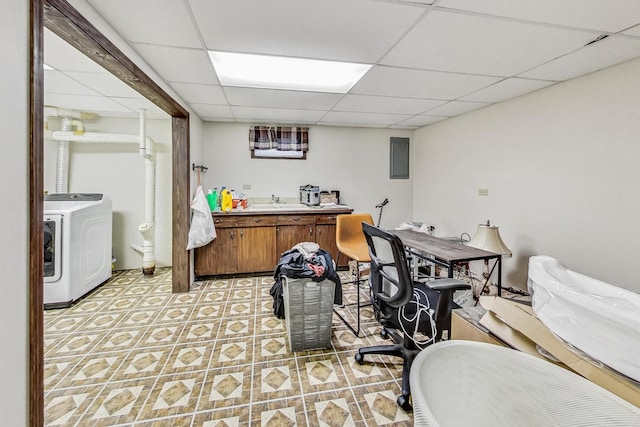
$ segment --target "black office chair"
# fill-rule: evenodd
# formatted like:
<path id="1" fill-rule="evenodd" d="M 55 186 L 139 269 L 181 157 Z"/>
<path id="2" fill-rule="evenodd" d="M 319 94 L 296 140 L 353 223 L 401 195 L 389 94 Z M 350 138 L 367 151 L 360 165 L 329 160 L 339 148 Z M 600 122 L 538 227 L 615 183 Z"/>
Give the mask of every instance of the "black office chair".
<path id="1" fill-rule="evenodd" d="M 453 291 L 471 288 L 469 284 L 456 279 L 438 279 L 423 283 L 413 281 L 403 245 L 398 236 L 363 222 L 362 226 L 369 249 L 371 261 L 370 283 L 371 287 L 371 296 L 376 318 L 383 328 L 380 335 L 384 338 L 391 337 L 395 344 L 361 348 L 355 356 L 355 360 L 360 364 L 364 364 L 364 356 L 368 354 L 381 354 L 403 357 L 402 393 L 397 400 L 398 405 L 408 412 L 412 409 L 409 401 L 410 393 L 409 375 L 412 362 L 421 349 L 434 342 L 441 340 L 442 332 L 450 329 L 451 310 L 456 306 L 453 300 Z"/>

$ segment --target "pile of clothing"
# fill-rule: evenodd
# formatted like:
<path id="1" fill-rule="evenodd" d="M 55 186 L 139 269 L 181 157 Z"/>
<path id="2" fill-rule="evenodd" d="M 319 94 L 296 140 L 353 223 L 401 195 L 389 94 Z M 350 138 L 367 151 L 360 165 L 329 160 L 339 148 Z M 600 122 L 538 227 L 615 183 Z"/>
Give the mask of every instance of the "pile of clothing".
<path id="1" fill-rule="evenodd" d="M 319 248 L 318 243 L 308 242 L 304 242 L 298 244 L 291 249 L 283 253 L 277 266 L 274 272 L 274 283 L 270 290 L 270 293 L 274 300 L 273 307 L 274 315 L 281 319 L 285 317 L 282 277 L 285 277 L 294 279 L 307 278 L 316 282 L 320 282 L 326 279 L 333 281 L 335 284 L 334 304 L 342 305 L 342 292 L 341 283 L 331 256 L 329 253 Z"/>

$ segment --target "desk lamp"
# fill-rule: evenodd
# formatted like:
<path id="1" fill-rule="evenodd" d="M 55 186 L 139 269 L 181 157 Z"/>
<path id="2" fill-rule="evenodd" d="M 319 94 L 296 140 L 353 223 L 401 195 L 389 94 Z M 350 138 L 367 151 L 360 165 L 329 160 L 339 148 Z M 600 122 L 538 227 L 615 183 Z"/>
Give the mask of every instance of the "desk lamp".
<path id="1" fill-rule="evenodd" d="M 512 252 L 505 244 L 501 238 L 498 227 L 496 226 L 491 226 L 489 220 L 487 220 L 486 224 L 479 224 L 477 231 L 472 240 L 467 245 L 469 246 L 495 253 L 508 257 L 512 257 Z M 482 288 L 481 294 L 486 289 L 488 290 L 492 284 L 489 279 L 490 275 L 489 270 L 489 260 L 484 259 L 484 264 Z"/>

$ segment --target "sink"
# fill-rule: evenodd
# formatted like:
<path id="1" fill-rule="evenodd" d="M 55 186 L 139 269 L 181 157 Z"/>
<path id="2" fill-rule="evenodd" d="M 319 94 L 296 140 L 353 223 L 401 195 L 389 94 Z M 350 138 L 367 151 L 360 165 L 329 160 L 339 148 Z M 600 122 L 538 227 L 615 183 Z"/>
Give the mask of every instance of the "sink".
<path id="1" fill-rule="evenodd" d="M 251 210 L 282 210 L 303 209 L 309 209 L 308 205 L 293 203 L 267 203 L 261 204 L 251 204 L 248 209 Z"/>

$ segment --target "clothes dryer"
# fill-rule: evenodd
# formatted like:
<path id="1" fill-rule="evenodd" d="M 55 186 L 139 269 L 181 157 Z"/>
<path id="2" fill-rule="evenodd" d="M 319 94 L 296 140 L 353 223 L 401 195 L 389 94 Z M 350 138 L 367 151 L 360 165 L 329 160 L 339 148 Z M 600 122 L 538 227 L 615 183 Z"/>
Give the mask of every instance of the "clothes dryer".
<path id="1" fill-rule="evenodd" d="M 90 193 L 60 193 L 45 196 L 44 205 L 44 308 L 53 308 L 68 307 L 75 301 L 111 277 L 112 269 L 112 202 L 106 195 Z"/>

